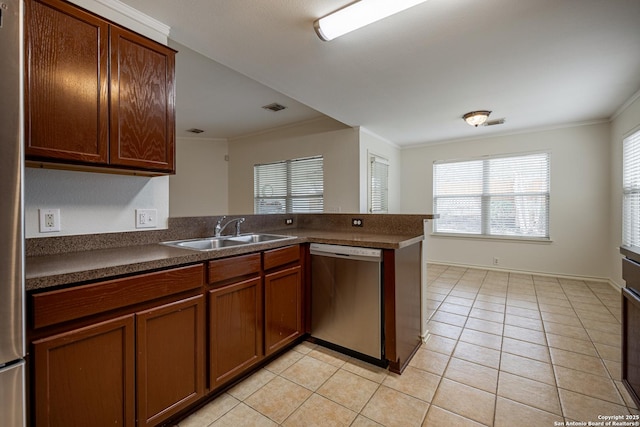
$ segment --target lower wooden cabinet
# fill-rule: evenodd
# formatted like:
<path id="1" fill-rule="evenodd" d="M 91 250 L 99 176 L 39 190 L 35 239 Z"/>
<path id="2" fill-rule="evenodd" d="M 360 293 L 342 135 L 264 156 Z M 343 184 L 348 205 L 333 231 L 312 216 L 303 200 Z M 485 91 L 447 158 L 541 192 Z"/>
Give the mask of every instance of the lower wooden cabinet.
<path id="1" fill-rule="evenodd" d="M 134 384 L 135 361 L 134 314 L 122 317 L 46 338 L 33 343 L 33 358 L 35 366 L 35 426 L 52 427 L 91 426 L 135 426 L 135 407 Z"/>
<path id="2" fill-rule="evenodd" d="M 622 276 L 626 283 L 626 287 L 621 289 L 622 299 L 622 354 L 621 379 L 626 388 L 636 405 L 640 405 L 640 254 L 621 248 L 621 252 L 627 257 L 622 260 Z"/>
<path id="3" fill-rule="evenodd" d="M 302 270 L 299 265 L 265 275 L 264 281 L 265 291 L 265 354 L 269 355 L 282 348 L 303 334 L 302 315 Z"/>
<path id="4" fill-rule="evenodd" d="M 210 341 L 209 347 L 210 363 L 210 382 L 212 390 L 217 388 L 242 373 L 263 358 L 263 335 L 262 284 L 261 279 L 256 277 L 209 291 L 209 319 Z"/>
<path id="5" fill-rule="evenodd" d="M 139 426 L 151 426 L 156 425 L 193 403 L 204 395 L 205 387 L 204 383 L 205 361 L 204 355 L 205 321 L 204 296 L 197 296 L 136 313 L 136 386 L 136 406 Z"/>
<path id="6" fill-rule="evenodd" d="M 50 427 L 119 426 L 129 427 L 159 425 L 205 395 L 205 324 L 204 266 L 199 264 L 30 295 L 30 334 L 34 339 L 31 347 L 32 367 L 33 425 Z"/>
<path id="7" fill-rule="evenodd" d="M 303 335 L 303 280 L 300 245 L 295 245 L 268 251 L 212 260 L 205 264 L 192 265 L 30 295 L 31 391 L 33 398 L 33 425 L 50 427 L 157 426 L 202 401 L 207 394 L 215 393 Z"/>

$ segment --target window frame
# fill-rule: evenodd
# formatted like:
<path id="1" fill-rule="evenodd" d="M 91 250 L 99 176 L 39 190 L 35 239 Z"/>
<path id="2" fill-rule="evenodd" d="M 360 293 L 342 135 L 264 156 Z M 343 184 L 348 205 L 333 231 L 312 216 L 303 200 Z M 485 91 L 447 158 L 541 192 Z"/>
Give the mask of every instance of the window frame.
<path id="1" fill-rule="evenodd" d="M 312 156 L 259 164 L 254 164 L 254 195 L 253 199 L 254 203 L 254 214 L 282 214 L 305 213 L 320 213 L 324 212 L 324 159 L 323 155 Z M 280 165 L 284 166 L 284 183 L 279 183 L 285 190 L 286 194 L 278 194 L 274 196 L 262 196 L 258 194 L 258 180 L 259 173 L 258 169 L 262 167 L 271 167 L 275 168 Z M 310 161 L 320 161 L 312 166 L 320 169 L 322 176 L 320 180 L 315 180 L 314 183 L 321 183 L 320 193 L 312 192 L 294 194 L 294 186 L 304 184 L 303 178 L 296 182 L 294 167 L 298 162 L 307 162 Z M 304 210 L 296 209 L 294 201 L 297 199 L 319 199 L 319 209 Z M 269 212 L 269 210 L 259 210 L 259 204 L 270 201 L 284 201 L 284 211 L 280 211 Z M 263 187 L 270 184 L 266 182 Z"/>
<path id="2" fill-rule="evenodd" d="M 640 247 L 640 128 L 637 128 L 625 137 L 622 142 L 622 207 L 621 242 L 623 246 L 634 247 Z M 634 181 L 630 186 L 628 181 Z"/>
<path id="3" fill-rule="evenodd" d="M 389 211 L 389 176 L 390 164 L 389 160 L 372 152 L 368 152 L 367 161 L 368 159 L 368 176 L 367 209 L 369 213 L 375 214 L 388 213 Z M 383 187 L 374 187 L 374 181 L 375 165 L 376 163 L 382 166 L 386 166 L 386 179 Z M 374 198 L 377 196 L 382 202 L 381 209 L 374 209 Z M 376 194 L 380 191 L 380 195 Z"/>
<path id="4" fill-rule="evenodd" d="M 437 231 L 438 225 L 438 220 L 433 221 L 431 235 L 438 237 L 445 237 L 500 240 L 512 240 L 539 243 L 546 243 L 551 242 L 551 150 L 490 155 L 457 159 L 439 160 L 434 161 L 432 171 L 433 185 L 432 202 L 433 212 L 437 215 L 437 199 L 444 197 L 436 195 L 436 166 L 440 164 L 448 164 L 470 162 L 482 162 L 481 186 L 482 190 L 478 193 L 459 194 L 460 197 L 476 197 L 480 199 L 480 233 L 445 231 Z M 490 201 L 492 197 L 516 197 L 519 193 L 501 193 L 492 194 L 488 192 L 490 180 L 488 178 L 489 162 L 493 160 L 524 157 L 545 154 L 547 169 L 546 173 L 547 181 L 547 192 L 530 192 L 520 193 L 520 196 L 529 195 L 546 197 L 545 213 L 546 231 L 546 236 L 534 236 L 511 234 L 489 234 L 491 218 L 490 213 Z"/>

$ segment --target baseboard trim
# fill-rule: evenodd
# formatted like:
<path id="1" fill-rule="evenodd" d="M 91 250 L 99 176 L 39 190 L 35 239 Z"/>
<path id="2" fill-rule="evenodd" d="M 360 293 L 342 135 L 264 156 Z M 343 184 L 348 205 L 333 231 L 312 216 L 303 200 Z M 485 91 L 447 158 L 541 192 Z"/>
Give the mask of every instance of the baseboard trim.
<path id="1" fill-rule="evenodd" d="M 547 277 L 556 277 L 571 280 L 577 280 L 595 282 L 603 282 L 608 284 L 618 290 L 622 287 L 620 286 L 609 278 L 586 276 L 579 276 L 557 273 L 553 273 L 525 270 L 510 269 L 502 268 L 498 268 L 491 266 L 456 263 L 435 261 L 427 260 L 427 264 L 441 265 L 445 266 L 466 268 L 479 269 L 491 271 L 496 271 L 505 273 L 524 274 L 528 274 Z"/>

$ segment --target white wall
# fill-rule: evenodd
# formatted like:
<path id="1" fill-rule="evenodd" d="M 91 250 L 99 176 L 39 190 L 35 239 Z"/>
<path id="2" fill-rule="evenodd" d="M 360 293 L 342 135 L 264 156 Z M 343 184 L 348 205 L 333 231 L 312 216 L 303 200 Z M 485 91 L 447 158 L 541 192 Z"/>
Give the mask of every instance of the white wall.
<path id="1" fill-rule="evenodd" d="M 135 230 L 135 208 L 152 208 L 158 210 L 158 228 L 166 228 L 169 211 L 169 177 L 149 178 L 95 173 L 32 169 L 25 168 L 25 234 L 27 238 L 94 233 L 118 232 Z M 76 4 L 162 43 L 167 43 L 168 30 L 156 21 L 148 19 L 138 13 L 134 19 L 109 6 L 109 2 L 90 0 L 71 0 Z M 61 210 L 61 232 L 39 233 L 38 218 L 38 208 L 57 208 Z"/>
<path id="2" fill-rule="evenodd" d="M 228 162 L 224 159 L 228 152 L 228 144 L 227 139 L 178 138 L 176 142 L 176 175 L 169 177 L 169 191 L 170 195 L 169 212 L 170 217 L 204 216 L 219 215 L 228 213 Z"/>
<path id="3" fill-rule="evenodd" d="M 359 141 L 359 130 L 347 127 L 328 118 L 308 122 L 293 126 L 229 141 L 229 213 L 236 214 L 253 213 L 253 168 L 255 164 L 269 163 L 283 160 L 321 155 L 324 157 L 324 198 L 325 212 L 358 212 L 359 208 Z"/>
<path id="4" fill-rule="evenodd" d="M 152 178 L 109 174 L 26 168 L 25 173 L 25 234 L 27 238 L 129 231 L 135 230 L 135 208 L 157 209 L 158 228 L 167 228 L 169 177 L 156 177 Z M 49 208 L 60 209 L 61 225 L 61 232 L 39 233 L 38 208 Z"/>
<path id="5" fill-rule="evenodd" d="M 622 242 L 622 142 L 624 138 L 635 132 L 640 130 L 640 91 L 617 113 L 612 122 L 611 129 L 611 186 L 610 191 L 611 195 L 610 206 L 610 239 L 608 243 L 606 255 L 608 257 L 610 264 L 609 276 L 611 280 L 620 286 L 624 286 L 624 280 L 622 279 L 621 262 L 622 257 L 619 251 L 619 247 Z"/>
<path id="6" fill-rule="evenodd" d="M 389 189 L 389 213 L 399 213 L 401 208 L 400 203 L 400 178 L 401 174 L 400 151 L 398 146 L 372 133 L 364 128 L 360 128 L 360 195 L 359 200 L 360 212 L 368 213 L 368 193 L 369 189 L 368 164 L 368 158 L 371 153 L 389 160 L 389 179 L 388 183 Z"/>
<path id="7" fill-rule="evenodd" d="M 402 150 L 402 212 L 407 213 L 432 212 L 432 165 L 435 160 L 455 159 L 487 155 L 543 151 L 549 151 L 551 155 L 550 243 L 530 243 L 510 240 L 493 240 L 477 238 L 454 238 L 427 236 L 427 257 L 428 261 L 491 267 L 494 256 L 499 258 L 498 268 L 586 277 L 609 278 L 609 262 L 606 256 L 610 229 L 610 182 L 609 151 L 610 123 L 600 123 L 566 128 L 447 143 Z"/>

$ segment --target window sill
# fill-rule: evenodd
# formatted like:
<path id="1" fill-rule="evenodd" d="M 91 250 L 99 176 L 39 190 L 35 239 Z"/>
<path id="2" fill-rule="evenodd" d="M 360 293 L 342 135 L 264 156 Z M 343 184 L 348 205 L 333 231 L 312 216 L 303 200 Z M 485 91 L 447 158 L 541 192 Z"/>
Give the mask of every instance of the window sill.
<path id="1" fill-rule="evenodd" d="M 431 232 L 429 236 L 437 238 L 446 238 L 479 240 L 502 241 L 516 243 L 550 244 L 554 242 L 549 238 L 530 237 L 508 236 L 496 236 L 480 235 L 464 234 L 442 233 L 435 233 Z"/>

